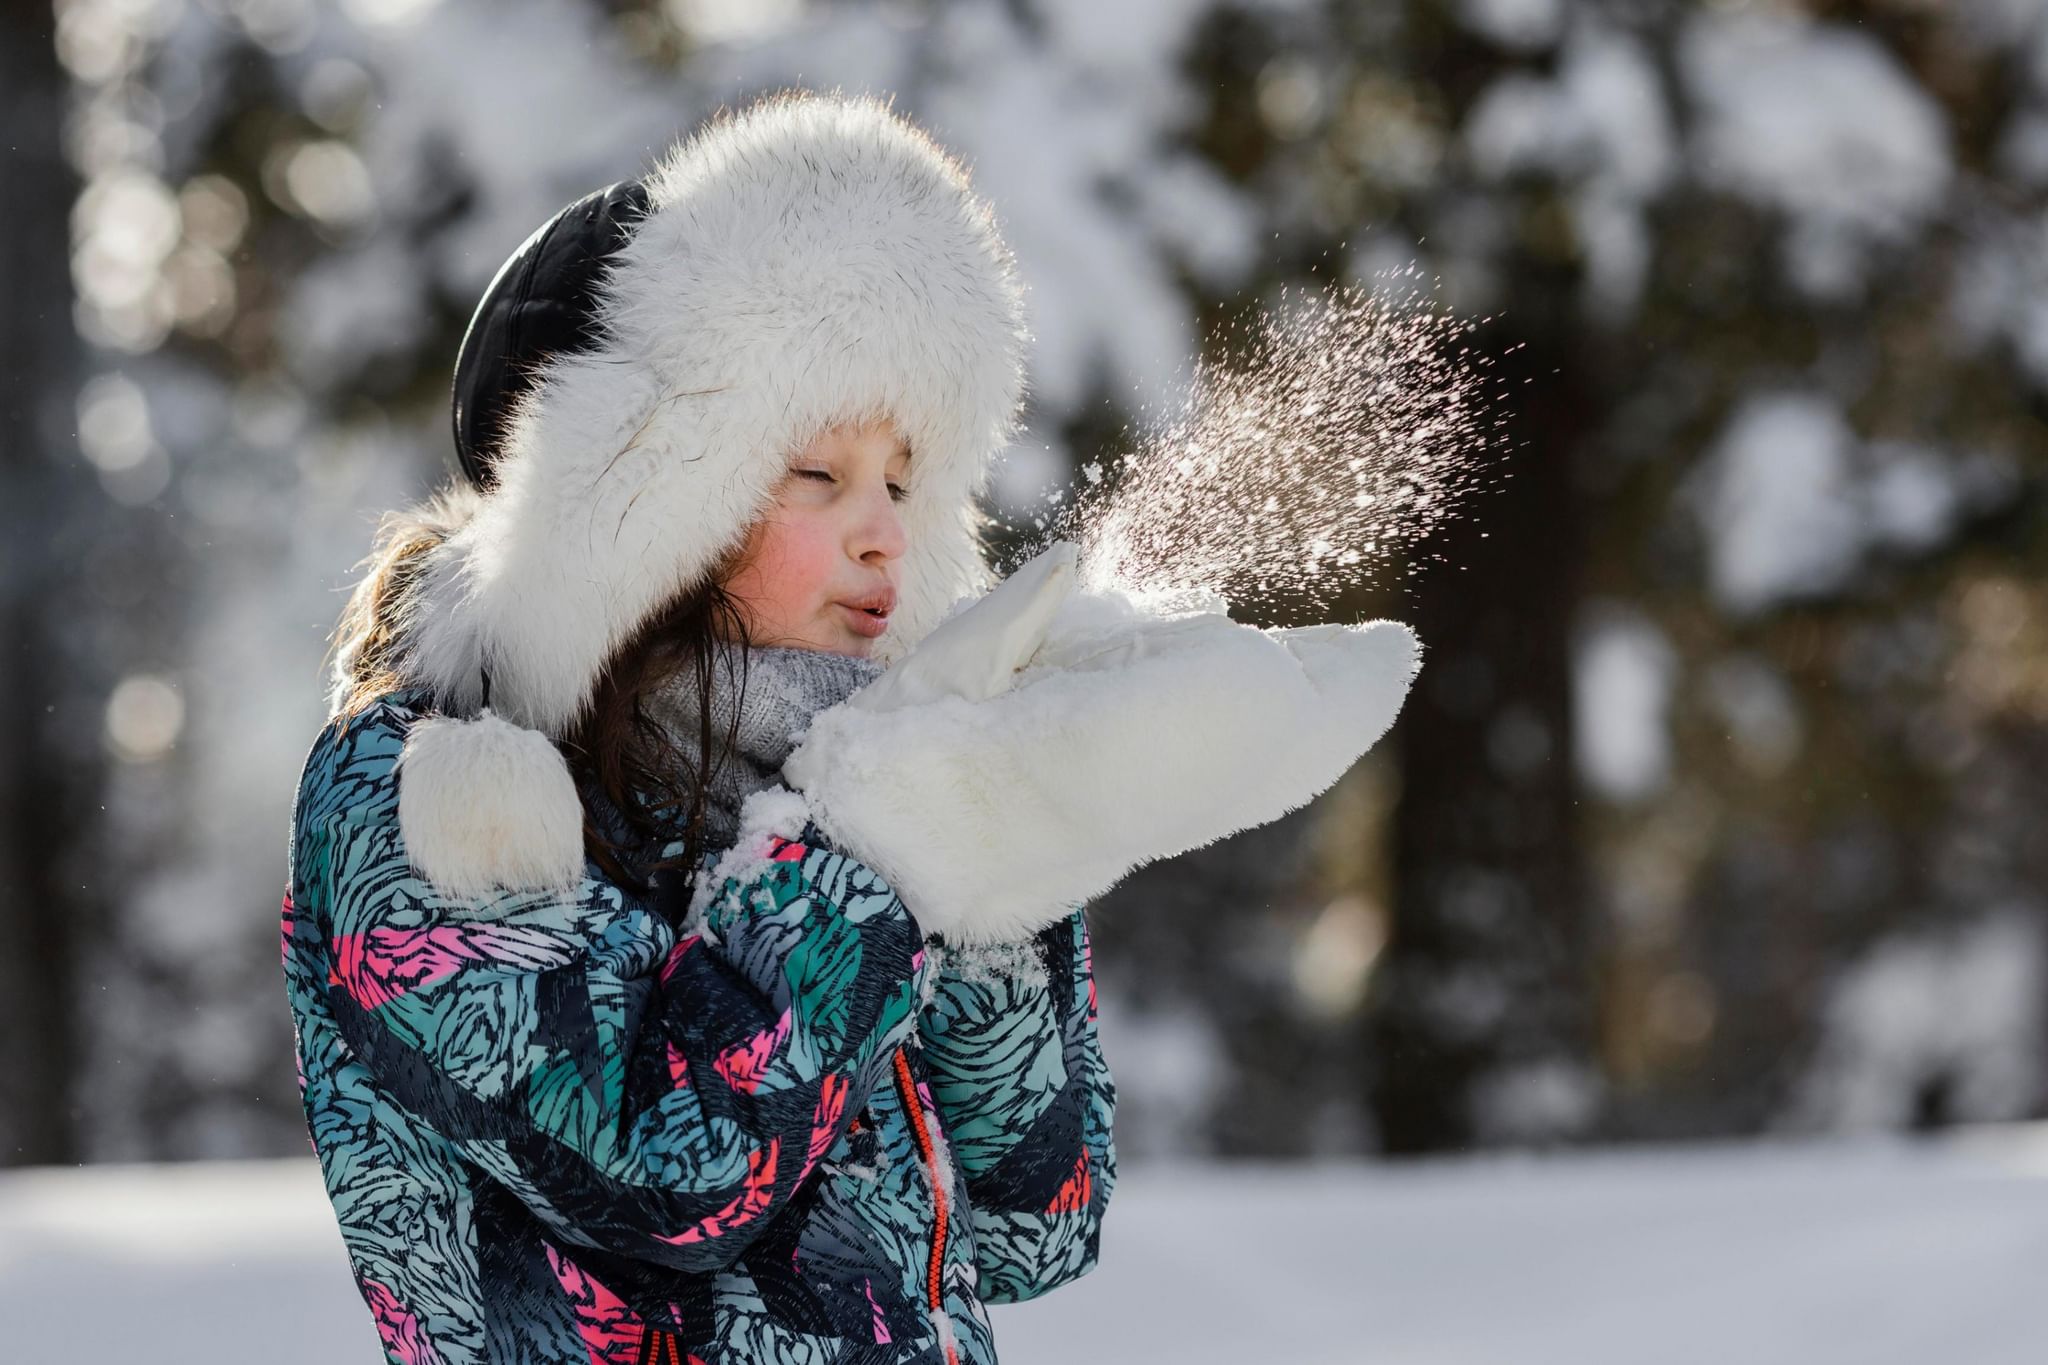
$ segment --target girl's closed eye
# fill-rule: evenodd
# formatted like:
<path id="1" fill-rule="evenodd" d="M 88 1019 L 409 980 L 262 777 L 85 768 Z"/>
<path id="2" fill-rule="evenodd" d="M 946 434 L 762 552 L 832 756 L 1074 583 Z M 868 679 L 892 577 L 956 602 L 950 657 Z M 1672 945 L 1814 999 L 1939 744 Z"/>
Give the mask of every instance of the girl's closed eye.
<path id="1" fill-rule="evenodd" d="M 829 483 L 837 481 L 831 472 L 822 469 L 800 468 L 792 471 L 799 475 L 823 480 Z M 900 502 L 908 497 L 907 487 L 891 482 L 888 486 L 892 500 Z"/>

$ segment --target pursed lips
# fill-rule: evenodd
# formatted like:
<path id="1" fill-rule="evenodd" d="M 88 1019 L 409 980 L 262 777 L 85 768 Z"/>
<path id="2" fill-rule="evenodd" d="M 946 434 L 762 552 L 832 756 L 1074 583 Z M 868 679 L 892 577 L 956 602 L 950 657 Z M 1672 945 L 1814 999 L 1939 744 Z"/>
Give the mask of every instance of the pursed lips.
<path id="1" fill-rule="evenodd" d="M 834 603 L 848 612 L 848 625 L 856 633 L 870 638 L 877 637 L 886 631 L 890 615 L 894 608 L 896 595 L 892 587 Z"/>
<path id="2" fill-rule="evenodd" d="M 884 589 L 857 596 L 850 599 L 839 599 L 838 604 L 873 614 L 877 614 L 885 618 L 892 612 L 896 602 L 896 594 L 893 588 Z"/>

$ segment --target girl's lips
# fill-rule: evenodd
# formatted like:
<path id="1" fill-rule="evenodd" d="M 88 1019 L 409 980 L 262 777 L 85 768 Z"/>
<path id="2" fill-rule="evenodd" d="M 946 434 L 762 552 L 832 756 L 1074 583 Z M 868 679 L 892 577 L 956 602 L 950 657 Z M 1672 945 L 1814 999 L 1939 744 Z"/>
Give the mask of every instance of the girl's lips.
<path id="1" fill-rule="evenodd" d="M 842 603 L 834 603 L 847 615 L 849 624 L 857 633 L 870 637 L 878 637 L 886 631 L 888 624 L 888 615 L 874 613 Z"/>

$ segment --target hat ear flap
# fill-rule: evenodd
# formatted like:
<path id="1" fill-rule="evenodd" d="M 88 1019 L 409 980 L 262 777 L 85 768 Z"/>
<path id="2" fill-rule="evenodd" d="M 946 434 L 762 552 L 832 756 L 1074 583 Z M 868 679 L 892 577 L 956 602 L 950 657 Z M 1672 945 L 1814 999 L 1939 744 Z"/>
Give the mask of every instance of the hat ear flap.
<path id="1" fill-rule="evenodd" d="M 412 724 L 398 762 L 400 831 L 412 865 L 440 891 L 464 898 L 498 891 L 569 890 L 584 873 L 583 808 L 569 767 L 556 746 L 543 733 L 517 726 L 485 709 L 474 721 L 429 715 Z"/>

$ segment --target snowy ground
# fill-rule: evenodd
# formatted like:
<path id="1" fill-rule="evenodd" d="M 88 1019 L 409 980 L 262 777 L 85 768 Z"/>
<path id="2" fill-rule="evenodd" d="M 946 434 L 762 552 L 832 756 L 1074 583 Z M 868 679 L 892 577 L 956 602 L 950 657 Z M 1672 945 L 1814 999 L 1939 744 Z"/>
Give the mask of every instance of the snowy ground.
<path id="1" fill-rule="evenodd" d="M 1052 1362 L 1451 1365 L 2001 1365 L 2040 1361 L 2048 1351 L 2048 1125 L 1979 1130 L 1933 1141 L 1651 1149 L 1542 1158 L 1466 1160 L 1397 1167 L 1131 1167 L 1112 1202 L 1099 1271 L 1042 1302 L 993 1309 L 1006 1365 Z M 289 1341 L 298 1365 L 365 1364 L 378 1357 L 311 1161 L 0 1173 L 0 1313 L 7 1361 L 144 1358 L 161 1365 L 274 1358 L 257 1343 Z"/>

